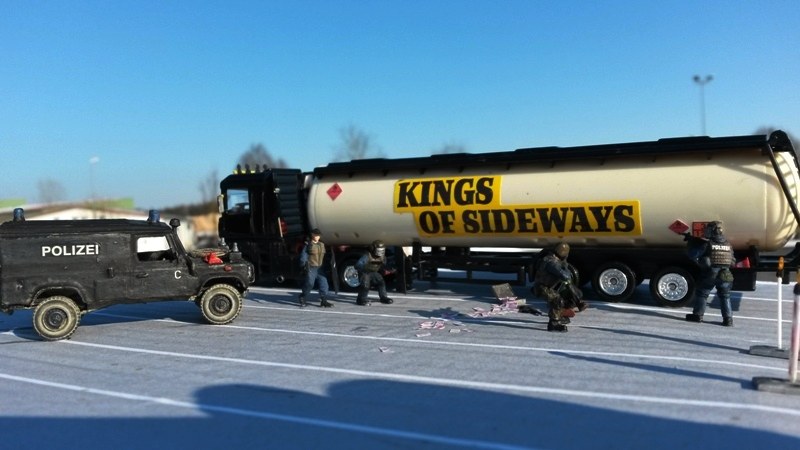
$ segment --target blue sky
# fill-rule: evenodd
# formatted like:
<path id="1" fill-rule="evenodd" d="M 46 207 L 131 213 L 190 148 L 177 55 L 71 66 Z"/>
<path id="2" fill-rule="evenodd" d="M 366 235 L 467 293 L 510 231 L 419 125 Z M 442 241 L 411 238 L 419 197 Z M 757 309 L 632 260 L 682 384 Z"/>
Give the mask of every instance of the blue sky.
<path id="1" fill-rule="evenodd" d="M 795 0 L 735 1 L 480 1 L 476 0 L 378 1 L 76 1 L 0 0 L 0 197 L 38 200 L 37 182 L 50 178 L 63 184 L 67 200 L 87 199 L 93 187 L 103 197 L 133 197 L 138 208 L 162 207 L 201 201 L 200 184 L 215 169 L 224 177 L 252 144 L 263 143 L 272 155 L 306 171 L 334 159 L 341 129 L 352 124 L 367 133 L 385 157 L 427 156 L 450 143 L 474 153 L 538 146 L 567 146 L 637 141 L 702 134 L 700 88 L 691 77 L 710 74 L 715 78 L 705 86 L 706 132 L 712 136 L 751 134 L 764 125 L 783 129 L 797 137 L 800 131 L 800 4 Z"/>

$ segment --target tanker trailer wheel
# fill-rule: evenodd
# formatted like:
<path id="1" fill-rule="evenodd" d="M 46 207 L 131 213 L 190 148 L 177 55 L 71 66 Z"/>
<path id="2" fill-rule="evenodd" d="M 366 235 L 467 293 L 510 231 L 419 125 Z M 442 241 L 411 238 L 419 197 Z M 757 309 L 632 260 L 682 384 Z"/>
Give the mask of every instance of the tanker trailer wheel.
<path id="1" fill-rule="evenodd" d="M 592 287 L 601 299 L 610 302 L 620 302 L 628 300 L 633 294 L 636 287 L 636 281 L 635 272 L 626 264 L 619 262 L 610 262 L 600 265 L 595 271 L 592 278 Z"/>
<path id="2" fill-rule="evenodd" d="M 62 296 L 53 296 L 46 299 L 36 306 L 33 317 L 33 324 L 36 331 L 44 340 L 53 341 L 69 338 L 74 333 L 78 326 L 80 318 L 80 310 L 72 299 Z"/>
<path id="3" fill-rule="evenodd" d="M 240 294 L 233 286 L 226 284 L 217 284 L 212 286 L 202 295 L 199 306 L 204 317 L 209 323 L 216 325 L 223 325 L 232 322 L 239 314 L 242 308 L 242 302 Z"/>
<path id="4" fill-rule="evenodd" d="M 358 261 L 359 257 L 349 257 L 344 259 L 342 263 L 339 266 L 339 275 L 338 273 L 341 288 L 346 291 L 353 292 L 357 291 L 361 283 L 359 273 L 355 266 Z"/>
<path id="5" fill-rule="evenodd" d="M 650 291 L 652 296 L 660 306 L 677 308 L 684 306 L 689 303 L 693 296 L 695 288 L 695 281 L 690 272 L 685 269 L 675 266 L 660 269 L 650 280 Z"/>

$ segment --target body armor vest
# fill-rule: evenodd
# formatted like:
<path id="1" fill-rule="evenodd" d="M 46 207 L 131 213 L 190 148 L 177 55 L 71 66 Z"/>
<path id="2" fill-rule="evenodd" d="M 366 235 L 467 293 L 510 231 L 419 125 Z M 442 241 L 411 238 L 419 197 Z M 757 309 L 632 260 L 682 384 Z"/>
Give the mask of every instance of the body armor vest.
<path id="1" fill-rule="evenodd" d="M 560 279 L 549 270 L 547 266 L 556 267 L 562 264 L 560 259 L 554 255 L 548 255 L 544 257 L 540 267 L 535 274 L 534 282 L 542 286 L 551 287 L 557 283 Z"/>
<path id="2" fill-rule="evenodd" d="M 322 265 L 325 254 L 325 245 L 321 242 L 315 243 L 309 242 L 307 251 L 308 253 L 308 263 L 310 267 L 321 267 Z"/>
<path id="3" fill-rule="evenodd" d="M 727 268 L 731 266 L 733 255 L 733 251 L 729 242 L 726 241 L 722 242 L 710 242 L 710 258 L 712 267 L 722 267 Z"/>
<path id="4" fill-rule="evenodd" d="M 384 262 L 384 258 L 380 256 L 376 257 L 370 253 L 366 254 L 368 259 L 363 269 L 367 272 L 376 272 L 383 266 Z"/>

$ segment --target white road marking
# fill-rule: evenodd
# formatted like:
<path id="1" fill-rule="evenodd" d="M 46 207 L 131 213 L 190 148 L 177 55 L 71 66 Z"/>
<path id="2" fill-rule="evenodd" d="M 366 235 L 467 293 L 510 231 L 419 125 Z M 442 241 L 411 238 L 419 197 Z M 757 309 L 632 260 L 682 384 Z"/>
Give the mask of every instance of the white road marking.
<path id="1" fill-rule="evenodd" d="M 377 379 L 475 389 L 508 392 L 518 392 L 583 398 L 663 404 L 764 412 L 800 417 L 800 409 L 794 409 L 754 404 L 661 397 L 641 395 L 610 393 L 553 388 L 537 386 L 461 380 L 445 378 L 348 369 L 300 364 L 288 363 L 186 353 L 73 341 L 57 341 L 57 343 L 126 352 L 205 361 L 211 361 L 256 366 L 330 373 L 362 378 Z M 574 352 L 582 354 L 599 354 L 595 352 Z M 560 349 L 554 351 L 568 353 Z"/>
<path id="2" fill-rule="evenodd" d="M 567 354 L 612 357 L 618 357 L 634 359 L 643 359 L 677 361 L 689 363 L 699 363 L 703 365 L 722 365 L 779 371 L 786 371 L 785 367 L 773 367 L 754 364 L 707 359 L 628 353 L 573 350 L 567 350 L 559 348 L 535 347 L 461 342 L 439 341 L 427 339 L 397 338 L 381 336 L 369 336 L 343 333 L 321 332 L 227 324 L 223 329 L 238 329 L 252 331 L 340 338 L 410 343 L 471 348 L 481 348 Z M 142 319 L 142 316 L 116 315 L 99 312 L 93 314 L 126 319 Z M 173 319 L 151 319 L 156 322 L 181 323 Z M 410 316 L 393 316 L 403 318 L 413 318 Z M 83 343 L 68 341 L 70 343 L 83 345 Z M 418 320 L 425 320 L 421 317 L 414 316 Z M 584 328 L 592 328 L 590 325 Z"/>

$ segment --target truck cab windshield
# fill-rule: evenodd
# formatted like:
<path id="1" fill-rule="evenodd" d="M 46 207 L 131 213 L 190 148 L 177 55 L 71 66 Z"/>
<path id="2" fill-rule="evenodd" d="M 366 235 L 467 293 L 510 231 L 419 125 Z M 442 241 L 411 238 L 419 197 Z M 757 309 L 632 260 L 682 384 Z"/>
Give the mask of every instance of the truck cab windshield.
<path id="1" fill-rule="evenodd" d="M 231 189 L 227 191 L 227 204 L 226 213 L 234 215 L 241 214 L 250 214 L 249 192 L 245 189 Z"/>

